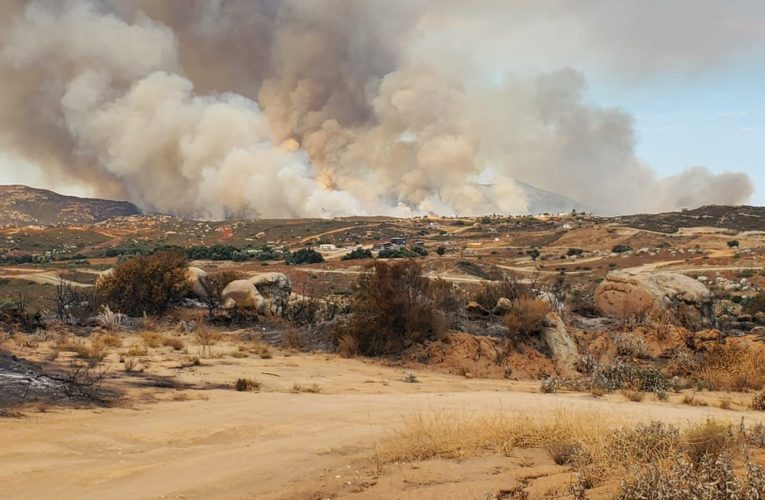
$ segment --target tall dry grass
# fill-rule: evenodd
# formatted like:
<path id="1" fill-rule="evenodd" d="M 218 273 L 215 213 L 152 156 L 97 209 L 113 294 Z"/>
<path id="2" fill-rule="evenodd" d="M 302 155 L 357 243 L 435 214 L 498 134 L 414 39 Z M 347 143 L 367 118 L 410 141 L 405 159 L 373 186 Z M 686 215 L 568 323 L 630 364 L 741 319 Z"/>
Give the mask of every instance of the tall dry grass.
<path id="1" fill-rule="evenodd" d="M 415 461 L 439 458 L 461 459 L 491 453 L 509 454 L 514 448 L 545 448 L 550 449 L 564 445 L 574 446 L 577 451 L 572 454 L 571 462 L 592 461 L 594 457 L 602 457 L 608 453 L 608 436 L 612 429 L 624 423 L 619 420 L 587 413 L 558 413 L 551 417 L 543 419 L 517 415 L 497 414 L 482 416 L 468 416 L 445 412 L 426 415 L 416 415 L 406 420 L 404 426 L 381 444 L 379 454 L 384 461 Z"/>
<path id="2" fill-rule="evenodd" d="M 765 388 L 765 348 L 730 341 L 715 346 L 705 353 L 701 362 L 697 364 L 691 377 L 710 389 L 740 392 L 750 390 L 760 390 Z"/>
<path id="3" fill-rule="evenodd" d="M 634 478 L 636 472 L 649 466 L 670 469 L 671 465 L 681 460 L 698 463 L 709 458 L 737 453 L 746 460 L 746 446 L 753 445 L 759 446 L 751 436 L 760 435 L 742 427 L 712 420 L 690 426 L 684 430 L 656 421 L 644 424 L 629 424 L 622 419 L 594 412 L 560 412 L 543 419 L 520 415 L 498 414 L 479 416 L 441 412 L 416 415 L 407 419 L 401 428 L 378 444 L 375 459 L 379 463 L 422 461 L 435 458 L 464 459 L 487 454 L 509 455 L 514 448 L 531 448 L 546 449 L 555 462 L 585 473 L 591 482 Z"/>

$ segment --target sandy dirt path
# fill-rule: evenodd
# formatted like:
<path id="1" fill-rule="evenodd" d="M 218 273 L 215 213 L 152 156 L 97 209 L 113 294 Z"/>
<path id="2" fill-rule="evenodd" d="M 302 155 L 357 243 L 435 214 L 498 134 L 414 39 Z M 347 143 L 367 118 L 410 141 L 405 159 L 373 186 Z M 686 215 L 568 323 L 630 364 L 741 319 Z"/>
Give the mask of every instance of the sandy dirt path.
<path id="1" fill-rule="evenodd" d="M 561 411 L 590 412 L 596 415 L 619 415 L 631 421 L 655 419 L 682 424 L 712 416 L 726 420 L 751 422 L 765 419 L 765 415 L 658 402 L 631 403 L 616 395 L 598 399 L 586 394 L 533 394 L 537 383 L 490 380 L 468 380 L 456 376 L 419 372 L 420 384 L 405 384 L 400 380 L 401 370 L 336 358 L 301 357 L 270 361 L 277 378 L 259 377 L 264 383 L 263 393 L 243 393 L 220 389 L 193 392 L 190 400 L 140 404 L 132 408 L 58 410 L 21 419 L 0 419 L 0 497 L 19 499 L 74 498 L 85 499 L 126 498 L 311 498 L 310 491 L 337 490 L 356 481 L 376 445 L 409 415 L 447 411 L 467 415 L 504 412 L 541 416 Z M 325 394 L 293 394 L 284 389 L 297 377 L 321 381 Z M 466 487 L 455 483 L 453 493 Z"/>

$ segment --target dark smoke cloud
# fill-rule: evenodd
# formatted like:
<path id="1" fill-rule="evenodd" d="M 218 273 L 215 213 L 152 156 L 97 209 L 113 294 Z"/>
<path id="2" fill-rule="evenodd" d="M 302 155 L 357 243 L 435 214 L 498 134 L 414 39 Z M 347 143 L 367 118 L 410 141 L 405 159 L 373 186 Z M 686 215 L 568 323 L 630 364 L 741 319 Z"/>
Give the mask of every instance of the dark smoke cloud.
<path id="1" fill-rule="evenodd" d="M 533 2 L 507 7 L 506 2 L 302 0 L 189 0 L 180 9 L 174 2 L 61 0 L 5 3 L 0 8 L 0 140 L 4 149 L 40 165 L 49 176 L 91 184 L 100 195 L 129 197 L 146 209 L 196 217 L 220 218 L 235 216 L 289 217 L 310 215 L 523 212 L 528 208 L 519 179 L 609 212 L 650 211 L 709 203 L 741 203 L 753 193 L 748 176 L 734 173 L 715 175 L 700 166 L 663 180 L 635 155 L 632 117 L 620 110 L 600 107 L 588 101 L 583 73 L 565 66 L 567 60 L 588 68 L 575 54 L 595 54 L 615 70 L 634 63 L 633 78 L 667 70 L 699 71 L 701 52 L 718 62 L 764 40 L 759 29 L 732 30 L 730 16 L 711 2 L 683 27 L 660 16 L 664 3 L 627 2 L 615 9 L 612 2 Z M 635 32 L 630 12 L 656 27 L 655 37 Z M 759 8 L 758 3 L 742 4 L 738 16 Z M 672 6 L 668 15 L 678 23 L 684 11 Z M 571 43 L 541 45 L 555 35 Z M 552 67 L 534 67 L 540 58 L 551 62 Z M 688 38 L 699 27 L 709 31 Z M 716 26 L 714 16 L 730 21 Z M 694 51 L 694 40 L 706 44 Z"/>

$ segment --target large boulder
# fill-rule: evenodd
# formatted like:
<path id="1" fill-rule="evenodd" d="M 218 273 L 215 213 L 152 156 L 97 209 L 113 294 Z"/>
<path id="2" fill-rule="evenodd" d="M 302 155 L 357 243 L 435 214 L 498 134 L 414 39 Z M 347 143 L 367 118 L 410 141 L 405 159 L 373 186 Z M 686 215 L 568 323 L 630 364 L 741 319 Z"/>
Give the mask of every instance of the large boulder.
<path id="1" fill-rule="evenodd" d="M 207 272 L 200 268 L 194 266 L 187 268 L 186 274 L 186 278 L 193 294 L 201 300 L 205 300 L 209 299 L 209 292 L 211 289 Z"/>
<path id="2" fill-rule="evenodd" d="M 265 310 L 276 316 L 282 316 L 286 311 L 292 291 L 292 283 L 290 278 L 286 274 L 275 272 L 262 273 L 249 278 L 249 281 L 256 287 L 258 291 L 265 300 Z"/>
<path id="3" fill-rule="evenodd" d="M 692 329 L 701 329 L 714 326 L 716 321 L 713 295 L 701 282 L 684 275 L 670 272 L 648 273 L 632 273 L 625 271 L 613 271 L 608 274 L 606 278 L 596 289 L 594 297 L 595 306 L 599 313 L 605 316 L 626 320 L 642 317 L 646 318 L 664 316 L 675 322 Z"/>
<path id="4" fill-rule="evenodd" d="M 576 364 L 579 359 L 579 354 L 577 345 L 575 341 L 568 332 L 567 328 L 560 316 L 556 313 L 551 313 L 546 316 L 541 333 L 541 337 L 549 350 L 553 358 L 562 369 L 570 371 L 574 370 Z"/>
<path id="5" fill-rule="evenodd" d="M 492 310 L 492 314 L 500 316 L 508 315 L 506 314 L 510 313 L 513 309 L 513 304 L 511 300 L 505 297 L 500 297 L 497 301 L 496 305 Z"/>
<path id="6" fill-rule="evenodd" d="M 265 302 L 263 298 L 253 283 L 248 280 L 245 279 L 241 280 L 235 280 L 231 282 L 225 287 L 221 293 L 221 297 L 224 309 L 253 309 L 258 312 L 262 312 Z"/>
<path id="7" fill-rule="evenodd" d="M 480 304 L 476 302 L 471 302 L 467 304 L 466 309 L 467 312 L 470 317 L 488 316 L 492 313 Z"/>

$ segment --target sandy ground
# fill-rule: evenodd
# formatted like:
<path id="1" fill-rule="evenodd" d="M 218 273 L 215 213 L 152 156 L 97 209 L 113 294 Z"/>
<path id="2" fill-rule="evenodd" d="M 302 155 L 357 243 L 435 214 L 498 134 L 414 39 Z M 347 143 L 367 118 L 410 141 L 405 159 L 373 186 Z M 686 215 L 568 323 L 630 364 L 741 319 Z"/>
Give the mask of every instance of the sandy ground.
<path id="1" fill-rule="evenodd" d="M 593 417 L 616 414 L 634 421 L 657 419 L 682 425 L 711 417 L 738 422 L 765 421 L 763 414 L 681 405 L 676 395 L 673 402 L 629 402 L 617 394 L 598 399 L 586 394 L 539 394 L 537 381 L 468 380 L 462 377 L 416 371 L 419 383 L 404 383 L 402 369 L 323 355 L 278 355 L 271 359 L 218 357 L 198 367 L 179 369 L 169 355 L 158 356 L 151 375 L 172 377 L 178 389 L 143 389 L 140 376 L 118 373 L 110 384 L 129 388 L 126 404 L 114 408 L 55 409 L 18 419 L 0 419 L 0 497 L 19 499 L 72 498 L 339 498 L 484 498 L 515 486 L 521 478 L 532 477 L 532 498 L 572 481 L 570 471 L 555 464 L 544 450 L 518 450 L 508 457 L 491 456 L 459 462 L 436 460 L 423 463 L 386 465 L 381 472 L 374 464 L 375 448 L 409 416 L 447 411 L 467 415 L 508 412 L 542 416 L 562 412 L 592 412 Z M 264 384 L 260 392 L 235 392 L 230 385 L 238 377 L 253 377 Z M 319 384 L 320 394 L 289 392 L 294 384 Z M 712 402 L 715 394 L 702 395 Z"/>

